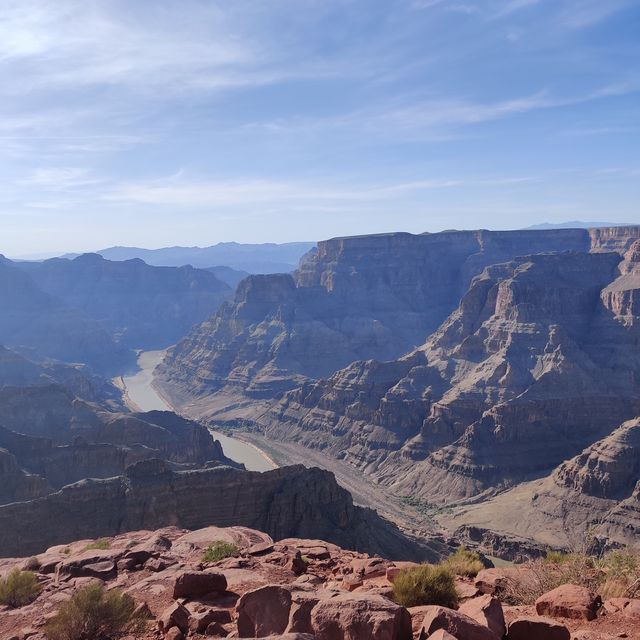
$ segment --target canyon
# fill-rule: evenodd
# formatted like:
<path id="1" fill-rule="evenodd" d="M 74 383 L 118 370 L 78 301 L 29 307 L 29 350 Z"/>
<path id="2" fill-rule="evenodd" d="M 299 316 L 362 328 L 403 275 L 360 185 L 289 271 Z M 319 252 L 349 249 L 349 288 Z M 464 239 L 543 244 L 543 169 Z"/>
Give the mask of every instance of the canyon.
<path id="1" fill-rule="evenodd" d="M 588 500 L 586 488 L 603 482 L 596 474 L 591 484 L 563 484 L 564 496 L 557 497 L 560 468 L 640 414 L 637 292 L 639 285 L 640 227 L 504 232 L 447 232 L 417 236 L 398 234 L 335 239 L 319 243 L 292 275 L 251 276 L 240 283 L 234 298 L 169 351 L 157 372 L 156 383 L 175 408 L 198 420 L 256 432 L 276 449 L 294 444 L 338 460 L 387 489 L 418 504 L 441 505 L 456 512 L 453 518 L 441 518 L 441 524 L 468 536 L 467 525 L 482 529 L 487 552 L 498 549 L 508 540 L 532 545 L 564 545 L 561 528 L 586 531 L 598 520 L 604 546 L 634 538 L 637 524 L 635 484 L 628 480 L 624 492 L 593 508 L 575 509 L 573 521 L 559 515 Z M 511 511 L 527 485 L 538 482 L 551 482 L 530 497 L 546 515 L 553 494 L 557 503 L 555 535 L 530 525 L 537 515 L 490 519 L 481 515 Z"/>

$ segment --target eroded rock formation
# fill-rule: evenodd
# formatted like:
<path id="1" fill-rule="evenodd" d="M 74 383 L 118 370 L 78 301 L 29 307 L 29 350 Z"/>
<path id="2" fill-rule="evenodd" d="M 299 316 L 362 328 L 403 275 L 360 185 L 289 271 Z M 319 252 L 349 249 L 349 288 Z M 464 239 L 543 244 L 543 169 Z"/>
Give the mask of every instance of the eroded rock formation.
<path id="1" fill-rule="evenodd" d="M 263 473 L 243 471 L 225 467 L 177 472 L 171 470 L 166 462 L 155 459 L 140 462 L 128 468 L 125 475 L 103 480 L 87 479 L 49 495 L 29 501 L 0 506 L 0 556 L 41 552 L 49 545 L 65 543 L 78 538 L 94 538 L 139 529 L 151 529 L 171 525 L 194 529 L 210 525 L 224 526 L 239 525 L 262 529 L 278 540 L 293 536 L 325 539 L 349 548 L 408 559 L 436 557 L 438 552 L 409 539 L 373 511 L 354 506 L 349 493 L 337 484 L 332 474 L 316 468 L 308 469 L 302 466 L 286 467 Z"/>

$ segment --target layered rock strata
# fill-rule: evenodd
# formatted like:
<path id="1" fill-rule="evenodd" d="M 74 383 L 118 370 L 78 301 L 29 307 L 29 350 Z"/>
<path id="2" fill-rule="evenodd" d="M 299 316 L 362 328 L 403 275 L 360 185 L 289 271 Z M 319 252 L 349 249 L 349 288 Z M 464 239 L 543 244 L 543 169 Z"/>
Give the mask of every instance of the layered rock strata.
<path id="1" fill-rule="evenodd" d="M 125 475 L 105 480 L 88 479 L 65 487 L 60 491 L 34 500 L 0 506 L 0 555 L 30 554 L 43 551 L 46 547 L 80 538 L 96 538 L 138 529 L 151 529 L 171 525 L 195 529 L 210 525 L 222 526 L 241 525 L 263 530 L 276 539 L 291 537 L 322 538 L 349 548 L 407 559 L 436 557 L 437 552 L 408 539 L 392 525 L 378 517 L 375 512 L 354 506 L 350 495 L 337 484 L 332 474 L 319 469 L 294 466 L 261 473 L 222 468 L 177 472 L 169 470 L 168 464 L 158 459 L 139 462 L 128 469 Z"/>

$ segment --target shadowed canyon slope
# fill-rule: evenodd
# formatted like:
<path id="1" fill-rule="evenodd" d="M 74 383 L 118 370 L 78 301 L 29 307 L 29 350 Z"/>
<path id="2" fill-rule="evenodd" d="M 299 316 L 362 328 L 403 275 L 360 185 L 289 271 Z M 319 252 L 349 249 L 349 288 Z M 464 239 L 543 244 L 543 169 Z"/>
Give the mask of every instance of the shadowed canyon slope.
<path id="1" fill-rule="evenodd" d="M 139 529 L 151 529 L 171 525 L 195 529 L 205 526 L 259 526 L 276 539 L 292 537 L 321 538 L 349 548 L 406 559 L 436 559 L 446 547 L 435 542 L 433 548 L 411 541 L 392 525 L 382 519 L 373 511 L 354 506 L 350 495 L 337 484 L 332 474 L 323 470 L 294 466 L 261 473 L 236 470 L 225 467 L 176 472 L 170 470 L 165 462 L 155 459 L 140 462 L 129 467 L 124 475 L 102 480 L 88 479 L 65 487 L 60 491 L 31 501 L 0 505 L 0 555 L 40 552 L 53 544 L 65 543 L 80 538 L 93 538 Z"/>
<path id="2" fill-rule="evenodd" d="M 640 354 L 637 335 L 640 228 L 514 232 L 452 232 L 421 236 L 402 234 L 331 240 L 321 244 L 292 276 L 249 278 L 240 285 L 235 298 L 173 349 L 159 375 L 163 391 L 195 416 L 256 426 L 274 441 L 296 442 L 345 460 L 398 492 L 435 502 L 453 502 L 478 495 L 488 498 L 496 492 L 549 474 L 556 467 L 613 432 L 622 423 L 640 415 Z"/>

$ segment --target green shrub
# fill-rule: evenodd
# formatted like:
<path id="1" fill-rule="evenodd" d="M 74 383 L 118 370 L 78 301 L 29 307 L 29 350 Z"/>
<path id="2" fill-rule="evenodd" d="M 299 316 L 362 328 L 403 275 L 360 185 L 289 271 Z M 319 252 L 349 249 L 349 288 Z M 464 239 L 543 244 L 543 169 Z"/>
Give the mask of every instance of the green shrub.
<path id="1" fill-rule="evenodd" d="M 69 601 L 62 604 L 56 614 L 45 627 L 48 640 L 108 640 L 117 636 L 141 631 L 145 623 L 143 618 L 135 614 L 135 602 L 131 597 L 116 590 L 106 591 L 103 585 L 95 583 L 78 590 Z"/>
<path id="2" fill-rule="evenodd" d="M 203 562 L 210 563 L 216 562 L 226 558 L 235 556 L 238 554 L 239 550 L 236 545 L 219 540 L 214 542 L 204 551 L 202 559 Z"/>
<path id="3" fill-rule="evenodd" d="M 7 576 L 0 580 L 0 604 L 7 605 L 14 608 L 28 604 L 34 601 L 39 594 L 42 588 L 33 572 L 27 571 L 21 571 L 16 568 L 9 572 Z"/>
<path id="4" fill-rule="evenodd" d="M 558 565 L 563 564 L 570 561 L 571 557 L 570 554 L 560 551 L 548 550 L 544 559 L 544 562 Z"/>
<path id="5" fill-rule="evenodd" d="M 453 574 L 447 566 L 422 565 L 418 567 L 407 569 L 396 576 L 393 583 L 393 599 L 396 603 L 406 607 L 425 605 L 439 605 L 447 607 L 456 607 L 458 598 Z"/>
<path id="6" fill-rule="evenodd" d="M 442 564 L 450 569 L 455 575 L 469 577 L 475 577 L 484 567 L 482 562 L 478 553 L 469 550 L 464 547 L 459 547 L 456 551 L 447 558 Z"/>
<path id="7" fill-rule="evenodd" d="M 84 551 L 93 550 L 106 550 L 110 548 L 110 541 L 105 538 L 100 538 L 89 544 L 84 548 Z"/>

